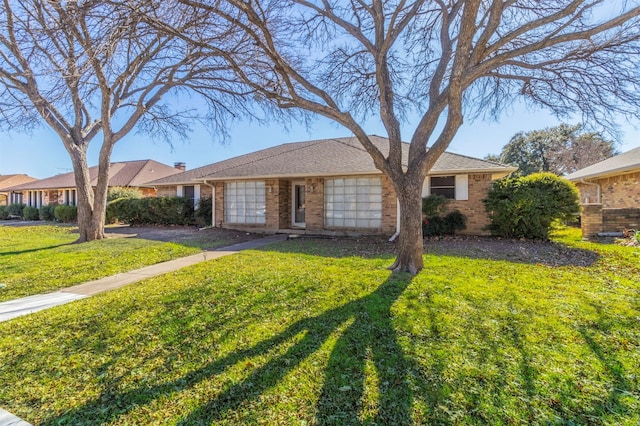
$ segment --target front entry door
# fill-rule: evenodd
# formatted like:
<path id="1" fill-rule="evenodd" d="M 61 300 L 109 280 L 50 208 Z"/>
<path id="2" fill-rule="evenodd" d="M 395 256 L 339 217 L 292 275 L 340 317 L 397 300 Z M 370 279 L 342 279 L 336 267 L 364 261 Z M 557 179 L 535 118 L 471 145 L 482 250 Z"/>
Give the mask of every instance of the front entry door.
<path id="1" fill-rule="evenodd" d="M 304 183 L 297 183 L 293 182 L 293 192 L 292 196 L 293 206 L 293 212 L 292 216 L 293 218 L 292 225 L 295 227 L 305 227 L 305 187 Z"/>

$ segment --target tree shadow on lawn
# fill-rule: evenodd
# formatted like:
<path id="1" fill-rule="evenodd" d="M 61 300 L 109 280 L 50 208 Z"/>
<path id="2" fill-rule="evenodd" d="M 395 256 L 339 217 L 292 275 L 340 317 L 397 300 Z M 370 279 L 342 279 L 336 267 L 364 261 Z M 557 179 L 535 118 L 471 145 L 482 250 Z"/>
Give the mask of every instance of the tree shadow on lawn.
<path id="1" fill-rule="evenodd" d="M 411 283 L 412 277 L 406 274 L 391 274 L 383 284 L 370 294 L 313 317 L 303 319 L 289 326 L 286 330 L 247 349 L 238 350 L 170 382 L 149 386 L 143 386 L 124 392 L 118 392 L 116 387 L 111 386 L 93 401 L 56 418 L 49 419 L 42 424 L 83 424 L 90 418 L 92 423 L 111 421 L 139 406 L 146 405 L 163 396 L 189 389 L 203 381 L 211 379 L 239 363 L 246 363 L 250 358 L 268 354 L 279 346 L 290 347 L 281 354 L 275 354 L 265 365 L 258 367 L 243 380 L 231 383 L 216 397 L 182 416 L 179 423 L 184 425 L 217 422 L 247 402 L 258 399 L 263 393 L 277 385 L 293 369 L 323 346 L 331 336 L 343 329 L 331 351 L 325 373 L 325 377 L 316 408 L 316 421 L 320 424 L 358 424 L 365 391 L 365 364 L 371 357 L 378 376 L 378 399 L 375 416 L 367 421 L 373 424 L 410 424 L 411 394 L 407 377 L 409 363 L 398 341 L 392 318 L 391 307 Z"/>
<path id="2" fill-rule="evenodd" d="M 0 252 L 0 257 L 30 253 L 57 248 L 75 244 L 72 242 L 70 243 L 65 243 L 48 246 L 44 247 L 40 247 L 29 249 L 14 251 Z"/>

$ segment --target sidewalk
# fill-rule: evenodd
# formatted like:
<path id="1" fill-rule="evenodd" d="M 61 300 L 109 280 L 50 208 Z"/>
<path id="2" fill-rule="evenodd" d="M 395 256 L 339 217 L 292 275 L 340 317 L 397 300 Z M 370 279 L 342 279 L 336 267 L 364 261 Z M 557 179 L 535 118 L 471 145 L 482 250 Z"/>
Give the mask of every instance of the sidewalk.
<path id="1" fill-rule="evenodd" d="M 149 266 L 136 270 L 65 288 L 52 293 L 36 295 L 0 303 L 0 323 L 14 318 L 95 295 L 99 293 L 117 288 L 140 281 L 147 278 L 167 273 L 205 261 L 233 254 L 243 250 L 260 248 L 269 244 L 286 240 L 286 235 L 279 234 L 230 246 L 211 251 L 205 251 L 201 253 Z"/>

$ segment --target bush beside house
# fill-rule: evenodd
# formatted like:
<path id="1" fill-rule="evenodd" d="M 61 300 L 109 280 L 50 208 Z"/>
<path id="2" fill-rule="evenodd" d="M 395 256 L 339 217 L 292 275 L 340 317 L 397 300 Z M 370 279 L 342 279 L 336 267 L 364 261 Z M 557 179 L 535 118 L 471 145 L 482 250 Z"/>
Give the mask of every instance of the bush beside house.
<path id="1" fill-rule="evenodd" d="M 39 220 L 40 216 L 39 211 L 36 207 L 26 206 L 23 208 L 22 215 L 23 219 L 29 221 L 34 221 Z"/>
<path id="2" fill-rule="evenodd" d="M 484 201 L 486 209 L 490 217 L 490 224 L 488 228 L 493 235 L 508 237 L 536 239 L 548 239 L 552 222 L 556 220 L 572 220 L 579 214 L 580 208 L 578 191 L 573 183 L 552 173 L 539 173 L 519 178 L 506 178 L 495 182 Z"/>
<path id="3" fill-rule="evenodd" d="M 453 210 L 447 213 L 447 205 L 450 200 L 440 195 L 431 195 L 422 199 L 423 223 L 423 236 L 433 236 L 450 235 L 465 229 L 467 220 L 466 216 L 458 210 Z"/>
<path id="4" fill-rule="evenodd" d="M 54 210 L 55 219 L 61 222 L 68 223 L 75 222 L 77 219 L 77 207 L 73 206 L 57 205 Z"/>

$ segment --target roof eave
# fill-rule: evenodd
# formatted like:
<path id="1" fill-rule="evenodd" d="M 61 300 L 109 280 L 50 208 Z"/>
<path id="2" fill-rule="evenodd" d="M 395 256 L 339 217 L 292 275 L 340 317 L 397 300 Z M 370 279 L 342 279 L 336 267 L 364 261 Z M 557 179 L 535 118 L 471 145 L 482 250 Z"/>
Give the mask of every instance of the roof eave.
<path id="1" fill-rule="evenodd" d="M 377 175 L 382 173 L 377 170 L 369 170 L 371 171 L 349 172 L 315 173 L 297 174 L 284 174 L 262 175 L 234 176 L 208 176 L 195 179 L 186 184 L 191 184 L 195 182 L 206 182 L 236 180 L 276 179 L 284 178 L 289 179 L 312 177 L 354 176 L 363 175 Z M 517 170 L 517 167 L 505 167 L 501 168 L 473 169 L 456 169 L 437 171 L 428 174 L 429 176 L 438 175 L 465 174 L 502 174 L 506 175 Z M 182 184 L 184 183 L 174 183 L 170 185 Z"/>
<path id="2" fill-rule="evenodd" d="M 578 182 L 582 180 L 600 179 L 622 174 L 624 174 L 636 172 L 640 172 L 640 164 L 632 165 L 609 170 L 602 172 L 592 173 L 584 175 L 579 175 L 575 177 L 567 177 L 568 180 Z"/>

